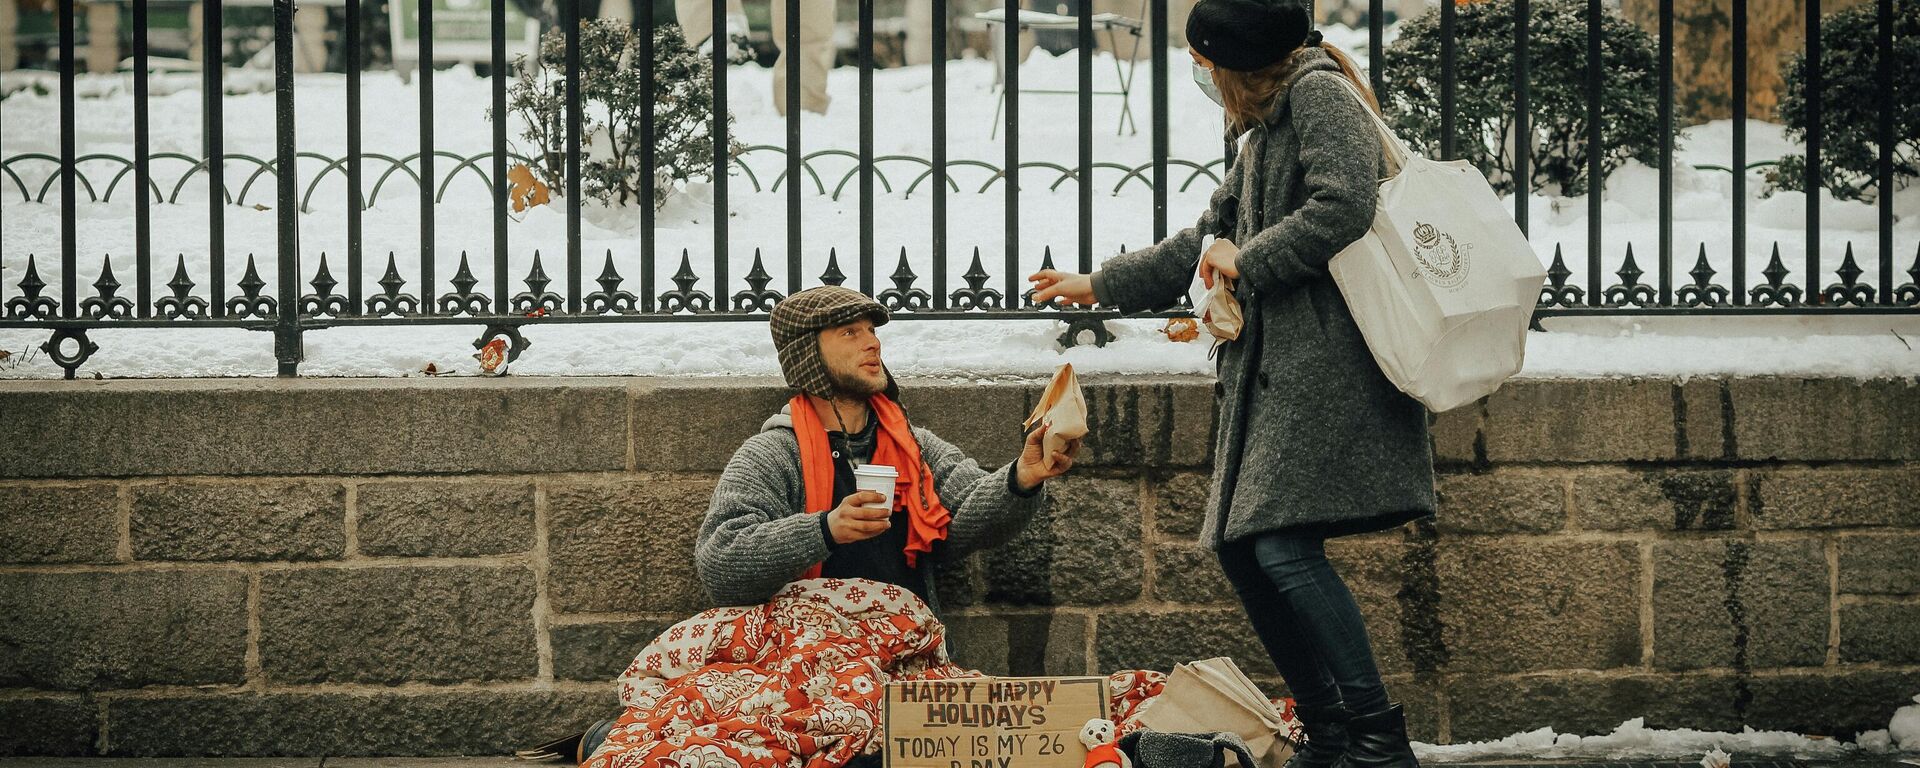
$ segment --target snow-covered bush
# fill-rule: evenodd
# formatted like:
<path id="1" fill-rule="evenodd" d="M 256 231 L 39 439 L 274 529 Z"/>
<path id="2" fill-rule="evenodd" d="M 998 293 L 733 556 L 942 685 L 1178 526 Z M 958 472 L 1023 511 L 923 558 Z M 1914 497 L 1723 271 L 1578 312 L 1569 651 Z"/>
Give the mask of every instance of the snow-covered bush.
<path id="1" fill-rule="evenodd" d="M 1530 185 L 1534 190 L 1570 195 L 1584 194 L 1587 187 L 1587 3 L 1582 0 L 1532 0 L 1529 17 L 1529 119 L 1531 131 Z M 1456 18 L 1455 103 L 1456 153 L 1485 171 L 1497 190 L 1509 193 L 1514 187 L 1513 49 L 1515 6 L 1513 0 L 1487 0 L 1458 5 Z M 1657 163 L 1660 133 L 1657 112 L 1656 48 L 1652 37 L 1611 8 L 1602 17 L 1602 172 L 1609 172 L 1628 159 Z M 1398 39 L 1385 50 L 1381 101 L 1390 121 L 1404 139 L 1426 155 L 1439 157 L 1441 129 L 1441 41 L 1439 12 L 1432 11 L 1403 23 Z"/>
<path id="2" fill-rule="evenodd" d="M 584 22 L 580 34 L 580 96 L 582 103 L 582 188 L 584 195 L 612 207 L 637 202 L 644 196 L 642 107 L 649 99 L 655 105 L 653 118 L 654 166 L 660 180 L 711 178 L 713 153 L 711 62 L 687 47 L 678 26 L 669 24 L 654 29 L 652 68 L 655 74 L 651 95 L 647 92 L 644 74 L 648 64 L 639 61 L 639 35 L 624 20 L 598 19 Z M 525 120 L 524 140 L 530 145 L 516 148 L 524 155 L 541 159 L 533 170 L 555 195 L 564 193 L 566 134 L 566 50 L 563 30 L 555 28 L 543 35 L 537 64 L 519 60 L 520 78 L 509 88 L 509 108 Z M 655 205 L 661 202 L 672 185 L 657 183 Z"/>
<path id="3" fill-rule="evenodd" d="M 1911 74 L 1920 71 L 1920 0 L 1894 0 L 1892 79 L 1884 82 L 1879 75 L 1878 23 L 1876 3 L 1864 3 L 1823 18 L 1821 26 L 1822 109 L 1821 180 L 1837 199 L 1877 199 L 1880 97 L 1884 89 L 1891 89 L 1895 143 L 1893 160 L 1896 187 L 1904 187 L 1920 174 L 1920 79 Z M 1780 120 L 1787 125 L 1786 136 L 1797 143 L 1804 142 L 1807 128 L 1806 63 L 1804 50 L 1795 56 L 1785 75 L 1785 92 L 1778 108 Z M 1806 157 L 1802 153 L 1785 157 L 1769 176 L 1775 188 L 1804 191 Z"/>

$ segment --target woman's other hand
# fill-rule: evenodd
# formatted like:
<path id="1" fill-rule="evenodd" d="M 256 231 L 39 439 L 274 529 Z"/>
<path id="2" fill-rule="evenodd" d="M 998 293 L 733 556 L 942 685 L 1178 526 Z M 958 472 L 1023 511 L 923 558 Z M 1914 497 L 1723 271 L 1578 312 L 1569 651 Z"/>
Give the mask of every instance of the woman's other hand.
<path id="1" fill-rule="evenodd" d="M 1236 281 L 1240 276 L 1237 263 L 1239 250 L 1232 241 L 1224 239 L 1216 239 L 1201 257 L 1200 272 L 1203 283 L 1208 289 L 1212 288 L 1217 274 Z"/>
<path id="2" fill-rule="evenodd" d="M 1057 299 L 1073 304 L 1090 307 L 1096 303 L 1090 276 L 1085 274 L 1067 273 L 1056 270 L 1043 270 L 1028 277 L 1034 288 L 1033 302 L 1038 305 Z"/>

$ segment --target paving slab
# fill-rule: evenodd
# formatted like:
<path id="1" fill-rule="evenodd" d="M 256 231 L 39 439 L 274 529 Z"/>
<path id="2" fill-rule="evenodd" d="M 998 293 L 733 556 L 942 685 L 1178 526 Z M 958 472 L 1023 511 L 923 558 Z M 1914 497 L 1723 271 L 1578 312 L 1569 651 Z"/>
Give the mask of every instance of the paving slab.
<path id="1" fill-rule="evenodd" d="M 536 763 L 505 756 L 474 756 L 470 757 L 400 757 L 344 758 L 303 757 L 273 758 L 57 758 L 25 757 L 0 758 L 0 768 L 527 768 L 538 765 L 561 766 L 565 763 Z M 1450 768 L 1700 768 L 1698 760 L 1548 760 L 1517 758 L 1509 760 L 1480 760 L 1452 763 L 1428 760 L 1427 764 L 1446 765 Z M 1872 755 L 1840 760 L 1807 760 L 1787 758 L 1761 758 L 1732 761 L 1729 768 L 1913 768 L 1920 765 L 1920 755 Z"/>
<path id="2" fill-rule="evenodd" d="M 112 758 L 90 757 L 13 757 L 0 759 L 0 766 L 7 768 L 320 768 L 326 759 L 322 757 L 220 758 Z M 472 768 L 483 768 L 479 764 Z"/>

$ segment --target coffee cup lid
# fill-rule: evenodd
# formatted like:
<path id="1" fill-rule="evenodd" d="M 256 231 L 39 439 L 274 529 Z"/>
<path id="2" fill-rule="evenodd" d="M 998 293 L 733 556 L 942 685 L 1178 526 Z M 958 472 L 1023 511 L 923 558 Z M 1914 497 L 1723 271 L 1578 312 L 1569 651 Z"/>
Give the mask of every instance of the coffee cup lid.
<path id="1" fill-rule="evenodd" d="M 864 464 L 854 468 L 855 474 L 890 475 L 898 475 L 896 468 L 886 465 Z"/>

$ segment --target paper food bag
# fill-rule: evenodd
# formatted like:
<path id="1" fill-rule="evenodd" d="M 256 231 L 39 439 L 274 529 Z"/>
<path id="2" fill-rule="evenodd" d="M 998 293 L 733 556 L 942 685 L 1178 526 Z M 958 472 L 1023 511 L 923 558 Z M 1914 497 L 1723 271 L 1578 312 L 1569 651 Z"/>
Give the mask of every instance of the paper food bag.
<path id="1" fill-rule="evenodd" d="M 1043 439 L 1045 457 L 1063 451 L 1067 441 L 1085 436 L 1088 432 L 1086 402 L 1071 364 L 1063 364 L 1057 371 L 1034 410 L 1024 422 L 1025 429 L 1030 432 L 1039 424 L 1048 424 L 1048 429 Z"/>
<path id="2" fill-rule="evenodd" d="M 1231 659 L 1222 657 L 1178 665 L 1169 677 L 1161 696 L 1140 713 L 1139 722 L 1148 729 L 1164 732 L 1195 733 L 1231 732 L 1241 736 L 1260 765 L 1242 768 L 1280 768 L 1293 753 L 1293 725 L 1238 668 Z M 1236 764 L 1230 755 L 1229 765 Z"/>
<path id="3" fill-rule="evenodd" d="M 1206 288 L 1199 271 L 1205 262 L 1205 253 L 1214 248 L 1237 248 L 1230 240 L 1216 240 L 1212 235 L 1203 236 L 1201 247 L 1202 258 L 1197 261 L 1195 275 L 1189 290 L 1189 297 L 1195 316 L 1206 330 L 1220 342 L 1236 340 L 1244 323 L 1240 305 L 1234 294 L 1233 280 L 1217 275 L 1212 288 Z"/>

